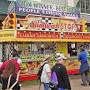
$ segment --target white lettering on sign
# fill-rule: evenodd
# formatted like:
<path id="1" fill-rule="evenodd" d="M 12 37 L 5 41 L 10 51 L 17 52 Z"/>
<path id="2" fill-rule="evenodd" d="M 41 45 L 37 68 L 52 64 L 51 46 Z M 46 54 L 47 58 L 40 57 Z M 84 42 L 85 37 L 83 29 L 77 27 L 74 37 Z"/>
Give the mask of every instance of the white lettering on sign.
<path id="1" fill-rule="evenodd" d="M 67 6 L 63 5 L 52 5 L 40 3 L 29 2 L 31 1 L 28 2 L 27 0 L 25 1 L 21 1 L 21 2 L 18 0 L 16 2 L 16 11 L 17 13 L 21 13 L 26 12 L 24 13 L 31 14 L 29 13 L 34 14 L 44 15 L 48 15 L 51 16 L 49 15 L 53 16 L 62 17 L 63 16 L 72 17 L 72 19 L 75 19 L 80 18 L 80 10 L 78 8 L 74 7 Z"/>

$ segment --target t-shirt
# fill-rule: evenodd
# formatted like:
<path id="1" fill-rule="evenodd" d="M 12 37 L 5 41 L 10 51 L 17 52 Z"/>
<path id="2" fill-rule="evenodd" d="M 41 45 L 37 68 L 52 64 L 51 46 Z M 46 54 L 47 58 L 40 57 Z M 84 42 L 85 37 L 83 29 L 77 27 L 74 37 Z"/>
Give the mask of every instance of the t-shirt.
<path id="1" fill-rule="evenodd" d="M 43 68 L 42 74 L 41 77 L 41 82 L 49 83 L 50 81 L 50 79 L 47 73 L 50 72 L 51 72 L 50 65 L 49 64 L 45 64 Z"/>

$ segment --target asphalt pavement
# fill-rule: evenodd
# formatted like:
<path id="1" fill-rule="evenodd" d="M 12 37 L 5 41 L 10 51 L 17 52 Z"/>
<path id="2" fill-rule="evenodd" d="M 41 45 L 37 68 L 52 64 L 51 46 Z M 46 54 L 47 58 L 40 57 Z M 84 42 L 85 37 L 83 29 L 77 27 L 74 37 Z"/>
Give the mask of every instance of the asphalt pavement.
<path id="1" fill-rule="evenodd" d="M 70 82 L 71 84 L 72 90 L 90 90 L 90 85 L 85 86 L 81 86 L 81 79 L 79 78 L 73 78 L 75 79 L 70 78 Z M 22 86 L 21 90 L 40 90 L 44 90 L 42 85 L 40 89 L 39 89 L 39 85 L 34 85 L 30 86 L 27 86 L 29 87 L 25 86 L 24 87 Z"/>

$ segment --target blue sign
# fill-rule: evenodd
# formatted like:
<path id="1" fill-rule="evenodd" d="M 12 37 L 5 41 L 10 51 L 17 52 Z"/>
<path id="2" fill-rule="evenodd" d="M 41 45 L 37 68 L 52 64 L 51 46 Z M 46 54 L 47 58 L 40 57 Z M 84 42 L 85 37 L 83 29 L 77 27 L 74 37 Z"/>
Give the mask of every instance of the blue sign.
<path id="1" fill-rule="evenodd" d="M 48 5 L 40 3 L 38 3 L 28 2 L 28 3 L 24 1 L 25 2 L 21 2 L 17 1 L 16 4 L 16 13 L 19 14 L 24 14 L 25 15 L 30 14 L 45 15 L 55 16 L 60 17 L 64 17 L 64 16 L 68 17 L 72 17 L 73 19 L 73 17 L 80 18 L 80 13 L 79 9 L 78 9 L 74 7 L 62 6 L 56 5 L 58 6 L 54 5 Z"/>

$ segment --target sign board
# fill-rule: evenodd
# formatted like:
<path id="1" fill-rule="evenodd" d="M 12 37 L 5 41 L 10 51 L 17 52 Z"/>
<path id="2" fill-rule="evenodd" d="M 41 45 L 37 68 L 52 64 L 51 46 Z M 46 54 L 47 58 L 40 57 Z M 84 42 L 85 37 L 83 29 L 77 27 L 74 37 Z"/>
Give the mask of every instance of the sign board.
<path id="1" fill-rule="evenodd" d="M 21 14 L 25 15 L 30 14 L 45 15 L 50 16 L 65 17 L 66 15 L 67 18 L 70 17 L 73 19 L 77 19 L 80 18 L 80 10 L 78 8 L 74 7 L 67 6 L 65 5 L 66 6 L 62 5 L 53 5 L 45 4 L 41 3 L 33 2 L 27 0 L 23 1 L 25 0 L 17 0 L 16 3 L 16 13 L 21 15 Z"/>
<path id="2" fill-rule="evenodd" d="M 63 39 L 81 39 L 84 40 L 82 39 L 86 40 L 90 39 L 90 33 L 78 33 L 68 32 L 64 32 L 63 35 Z"/>
<path id="3" fill-rule="evenodd" d="M 61 37 L 59 32 L 52 32 L 38 31 L 27 31 L 23 30 L 25 31 L 17 31 L 16 36 L 18 38 L 29 38 L 42 39 L 60 39 L 60 37 Z"/>
<path id="4" fill-rule="evenodd" d="M 21 19 L 18 21 L 21 23 L 18 23 L 22 25 L 20 26 L 23 26 L 23 29 L 33 30 L 31 29 L 38 31 L 57 31 L 62 32 L 60 31 L 73 32 L 80 32 L 82 27 L 82 25 L 81 24 L 76 22 L 75 20 L 63 19 L 62 19 L 58 17 L 49 16 L 35 15 L 30 15 L 30 14 L 26 16 L 25 20 Z M 21 25 L 17 25 L 19 26 Z"/>

